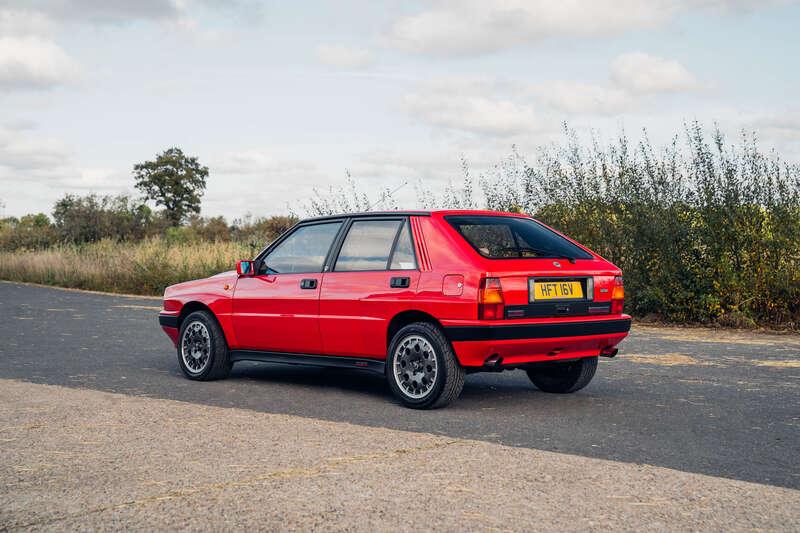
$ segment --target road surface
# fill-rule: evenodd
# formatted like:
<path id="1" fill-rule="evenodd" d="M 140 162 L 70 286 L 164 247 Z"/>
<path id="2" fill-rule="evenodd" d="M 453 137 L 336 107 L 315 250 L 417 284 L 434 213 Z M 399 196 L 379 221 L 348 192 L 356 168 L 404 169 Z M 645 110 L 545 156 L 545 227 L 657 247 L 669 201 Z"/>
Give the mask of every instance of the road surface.
<path id="1" fill-rule="evenodd" d="M 10 441 L 27 444 L 3 455 L 0 476 L 18 474 L 15 483 L 29 486 L 18 465 L 32 461 L 31 450 L 50 433 L 31 435 L 12 428 L 36 427 L 36 408 L 62 421 L 60 433 L 71 427 L 63 417 L 92 415 L 65 408 L 69 405 L 104 405 L 110 416 L 122 416 L 119 398 L 130 398 L 124 413 L 143 409 L 137 402 L 176 400 L 185 403 L 165 402 L 164 413 L 194 405 L 203 416 L 187 419 L 185 427 L 172 415 L 167 420 L 174 437 L 182 430 L 203 434 L 202 427 L 222 429 L 227 412 L 280 425 L 331 424 L 341 435 L 328 445 L 343 455 L 341 434 L 361 435 L 376 442 L 352 445 L 360 451 L 387 452 L 378 444 L 382 439 L 408 441 L 410 446 L 458 446 L 483 459 L 484 469 L 497 462 L 486 475 L 512 480 L 509 468 L 524 472 L 526 462 L 556 457 L 585 473 L 598 465 L 616 465 L 613 477 L 583 477 L 584 485 L 609 483 L 627 494 L 635 487 L 645 487 L 636 492 L 686 490 L 686 482 L 701 488 L 711 478 L 707 494 L 739 495 L 718 504 L 727 510 L 707 526 L 735 525 L 728 521 L 747 505 L 768 505 L 754 502 L 753 486 L 777 493 L 760 496 L 784 511 L 752 510 L 763 519 L 748 526 L 781 528 L 800 520 L 800 462 L 800 336 L 692 329 L 635 326 L 616 359 L 602 360 L 593 383 L 574 395 L 549 395 L 536 390 L 521 371 L 469 375 L 461 398 L 449 407 L 438 411 L 412 411 L 399 406 L 380 377 L 366 372 L 237 362 L 229 380 L 201 383 L 188 381 L 180 375 L 173 346 L 157 325 L 158 300 L 97 294 L 1 282 L 0 291 L 0 380 L 6 384 L 2 425 L 11 432 Z M 51 524 L 49 515 L 33 513 L 23 490 L 15 500 L 10 491 L 0 498 L 0 525 L 36 527 Z M 67 509 L 52 524 L 78 527 L 89 522 L 70 522 Z M 599 521 L 582 525 L 633 527 L 637 524 Z M 316 457 L 315 468 L 328 472 L 330 458 Z M 190 522 L 152 523 L 140 520 L 132 525 L 179 526 Z M 477 520 L 473 527 L 519 527 Z M 648 469 L 659 473 L 661 481 L 645 480 Z M 735 484 L 730 494 L 712 483 Z M 316 527 L 293 516 L 297 528 Z M 441 468 L 444 455 L 428 458 Z M 527 467 L 539 472 L 550 471 L 543 465 Z M 99 503 L 99 517 L 111 511 Z M 469 501 L 485 496 L 465 492 Z M 669 529 L 677 524 L 674 518 L 663 525 Z M 47 398 L 63 398 L 48 407 Z M 38 388 L 33 384 L 73 388 Z M 105 453 L 121 453 L 118 445 Z M 465 491 L 477 490 L 464 481 Z M 247 461 L 244 449 L 238 461 Z"/>

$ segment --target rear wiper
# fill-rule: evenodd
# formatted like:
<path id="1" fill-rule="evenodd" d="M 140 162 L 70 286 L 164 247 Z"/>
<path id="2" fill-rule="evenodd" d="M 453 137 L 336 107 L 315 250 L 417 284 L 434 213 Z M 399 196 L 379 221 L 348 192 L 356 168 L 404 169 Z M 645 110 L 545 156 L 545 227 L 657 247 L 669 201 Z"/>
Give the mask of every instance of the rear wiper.
<path id="1" fill-rule="evenodd" d="M 576 262 L 576 258 L 565 254 L 561 254 L 548 250 L 525 246 L 518 246 L 514 247 L 504 247 L 503 250 L 517 251 L 522 258 L 522 252 L 525 251 L 536 253 L 539 258 L 556 258 L 567 259 L 570 263 L 575 264 Z"/>

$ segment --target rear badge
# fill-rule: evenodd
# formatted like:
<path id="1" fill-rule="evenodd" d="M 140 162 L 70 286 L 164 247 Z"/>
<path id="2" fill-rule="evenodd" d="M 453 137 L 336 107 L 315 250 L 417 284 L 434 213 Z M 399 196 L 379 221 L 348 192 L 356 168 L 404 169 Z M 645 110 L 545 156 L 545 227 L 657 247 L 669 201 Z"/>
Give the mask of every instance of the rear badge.
<path id="1" fill-rule="evenodd" d="M 560 262 L 556 261 L 553 261 L 553 265 L 558 268 L 561 268 L 561 266 Z"/>

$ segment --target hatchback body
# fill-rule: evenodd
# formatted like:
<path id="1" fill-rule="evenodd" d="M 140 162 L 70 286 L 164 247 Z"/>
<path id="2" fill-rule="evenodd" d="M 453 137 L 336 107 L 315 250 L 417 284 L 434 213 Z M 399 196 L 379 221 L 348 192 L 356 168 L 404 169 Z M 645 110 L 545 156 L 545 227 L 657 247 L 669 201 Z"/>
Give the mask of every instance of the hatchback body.
<path id="1" fill-rule="evenodd" d="M 369 213 L 321 217 L 300 222 L 267 247 L 256 259 L 237 262 L 237 270 L 167 287 L 158 321 L 177 347 L 179 365 L 188 378 L 201 380 L 225 378 L 234 362 L 244 360 L 359 368 L 384 373 L 394 394 L 408 407 L 426 408 L 446 405 L 459 395 L 467 372 L 524 369 L 538 388 L 547 392 L 573 392 L 587 385 L 595 373 L 598 355 L 614 356 L 617 344 L 629 333 L 630 317 L 622 313 L 624 294 L 620 269 L 591 251 L 530 217 L 509 213 L 449 210 Z"/>

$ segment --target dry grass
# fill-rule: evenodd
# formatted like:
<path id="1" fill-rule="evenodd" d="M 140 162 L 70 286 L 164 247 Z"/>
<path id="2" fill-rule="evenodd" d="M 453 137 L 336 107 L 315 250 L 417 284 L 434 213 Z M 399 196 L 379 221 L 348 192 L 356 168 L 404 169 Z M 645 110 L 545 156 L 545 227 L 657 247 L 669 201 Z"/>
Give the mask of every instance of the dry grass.
<path id="1" fill-rule="evenodd" d="M 177 282 L 205 277 L 220 272 L 233 269 L 237 259 L 247 258 L 252 253 L 246 245 L 233 242 L 208 242 L 181 244 L 169 243 L 159 237 L 134 243 L 121 243 L 106 241 L 79 246 L 68 245 L 37 251 L 0 253 L 0 279 L 54 285 L 64 287 L 133 294 L 160 295 L 166 286 Z"/>

